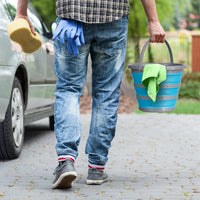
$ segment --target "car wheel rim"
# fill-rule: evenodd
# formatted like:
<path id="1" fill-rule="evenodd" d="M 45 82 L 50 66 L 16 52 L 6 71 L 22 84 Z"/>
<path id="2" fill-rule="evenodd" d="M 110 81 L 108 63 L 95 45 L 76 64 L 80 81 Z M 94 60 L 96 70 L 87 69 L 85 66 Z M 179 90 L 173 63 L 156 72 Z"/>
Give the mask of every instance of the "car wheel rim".
<path id="1" fill-rule="evenodd" d="M 23 108 L 22 97 L 19 89 L 18 88 L 14 88 L 12 98 L 12 105 L 11 109 L 12 119 L 12 126 L 13 136 L 16 147 L 19 147 L 22 141 L 24 128 Z"/>

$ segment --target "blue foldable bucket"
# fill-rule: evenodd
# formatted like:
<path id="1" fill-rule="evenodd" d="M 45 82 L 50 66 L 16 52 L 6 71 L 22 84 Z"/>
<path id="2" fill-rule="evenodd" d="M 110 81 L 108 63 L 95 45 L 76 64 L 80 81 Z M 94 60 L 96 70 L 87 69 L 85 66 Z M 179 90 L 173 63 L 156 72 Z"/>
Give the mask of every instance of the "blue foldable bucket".
<path id="1" fill-rule="evenodd" d="M 165 39 L 165 43 L 167 46 L 169 51 L 171 62 L 172 63 L 158 63 L 165 66 L 167 72 L 167 76 L 166 80 L 162 82 L 159 86 L 159 91 L 156 98 L 156 100 L 154 103 L 150 98 L 147 93 L 147 89 L 142 85 L 142 80 L 143 70 L 145 65 L 151 63 L 143 63 L 143 57 L 146 49 L 150 42 L 150 38 L 144 46 L 141 53 L 140 58 L 140 62 L 138 63 L 127 65 L 131 69 L 131 73 L 133 78 L 135 91 L 136 91 L 136 95 L 139 106 L 140 111 L 151 112 L 169 112 L 174 110 L 178 98 L 178 94 L 181 84 L 181 80 L 183 73 L 185 67 L 186 69 L 186 66 L 182 64 L 178 64 L 173 62 L 173 57 L 171 49 L 169 44 Z"/>

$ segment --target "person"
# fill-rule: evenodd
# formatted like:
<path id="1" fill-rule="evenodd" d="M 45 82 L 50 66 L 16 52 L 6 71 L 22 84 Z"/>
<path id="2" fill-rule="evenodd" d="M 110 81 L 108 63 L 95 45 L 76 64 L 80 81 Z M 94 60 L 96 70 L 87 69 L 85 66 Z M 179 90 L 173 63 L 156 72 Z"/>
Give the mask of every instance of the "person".
<path id="1" fill-rule="evenodd" d="M 108 160 L 108 153 L 111 146 L 111 141 L 114 139 L 117 120 L 117 112 L 119 104 L 120 88 L 124 67 L 126 51 L 127 35 L 127 26 L 129 11 L 129 0 L 56 0 L 57 27 L 53 36 L 55 53 L 54 64 L 54 68 L 57 79 L 55 95 L 56 96 L 55 105 L 55 132 L 57 140 L 56 149 L 59 163 L 54 172 L 55 178 L 52 184 L 53 189 L 64 188 L 70 188 L 77 175 L 74 165 L 76 159 L 78 155 L 78 146 L 80 142 L 81 134 L 80 114 L 79 112 L 80 98 L 86 79 L 88 57 L 90 53 L 92 64 L 92 110 L 90 128 L 85 150 L 88 155 L 88 174 L 86 184 L 101 184 L 108 180 L 108 176 L 105 171 L 105 166 Z M 165 33 L 158 19 L 155 0 L 141 0 L 148 20 L 148 28 L 151 38 L 151 42 L 163 43 L 165 39 Z M 29 23 L 33 34 L 36 34 L 27 14 L 27 8 L 28 0 L 18 0 L 16 19 L 21 17 L 26 19 Z"/>

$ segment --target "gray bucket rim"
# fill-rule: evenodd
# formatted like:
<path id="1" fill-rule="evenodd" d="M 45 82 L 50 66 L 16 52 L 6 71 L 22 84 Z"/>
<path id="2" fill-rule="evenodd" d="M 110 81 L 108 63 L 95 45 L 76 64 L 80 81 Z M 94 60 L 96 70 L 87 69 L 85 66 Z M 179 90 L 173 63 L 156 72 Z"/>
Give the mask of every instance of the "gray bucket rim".
<path id="1" fill-rule="evenodd" d="M 183 72 L 186 67 L 187 66 L 183 64 L 173 63 L 141 63 L 143 64 L 137 63 L 133 63 L 135 64 L 130 64 L 129 63 L 128 68 L 130 68 L 132 72 L 136 72 L 143 73 L 143 72 L 145 65 L 150 64 L 160 64 L 166 67 L 167 73 L 174 73 Z"/>

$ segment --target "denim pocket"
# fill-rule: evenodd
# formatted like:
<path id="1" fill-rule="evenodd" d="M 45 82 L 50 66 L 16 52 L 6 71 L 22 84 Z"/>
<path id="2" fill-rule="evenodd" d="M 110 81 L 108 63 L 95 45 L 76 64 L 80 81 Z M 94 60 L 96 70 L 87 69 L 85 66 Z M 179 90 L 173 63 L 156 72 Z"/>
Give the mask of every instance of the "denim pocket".
<path id="1" fill-rule="evenodd" d="M 98 50 L 105 53 L 106 54 L 111 55 L 115 55 L 119 53 L 125 46 L 126 48 L 127 38 L 127 24 L 128 20 L 127 16 L 119 20 L 109 23 L 99 25 L 99 29 L 98 42 L 96 46 L 97 50 Z"/>

